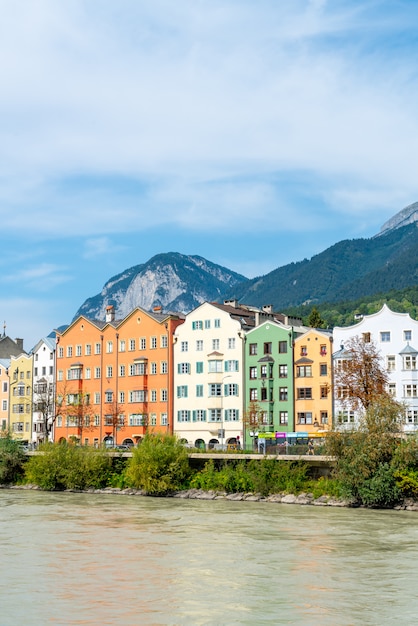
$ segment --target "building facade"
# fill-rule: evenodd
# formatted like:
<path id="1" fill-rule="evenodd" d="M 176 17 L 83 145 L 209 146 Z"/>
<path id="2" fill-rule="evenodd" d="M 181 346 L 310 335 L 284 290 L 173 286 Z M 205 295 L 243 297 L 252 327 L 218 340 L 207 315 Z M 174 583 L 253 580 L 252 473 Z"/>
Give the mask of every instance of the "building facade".
<path id="1" fill-rule="evenodd" d="M 33 355 L 33 381 L 32 442 L 36 445 L 53 439 L 53 428 L 56 414 L 55 397 L 55 347 L 56 343 L 55 336 L 41 339 L 34 347 L 31 352 Z"/>
<path id="2" fill-rule="evenodd" d="M 11 357 L 9 372 L 9 419 L 8 428 L 13 438 L 27 444 L 31 443 L 32 435 L 33 383 L 33 355 L 22 354 L 20 355 Z"/>
<path id="3" fill-rule="evenodd" d="M 237 445 L 243 440 L 243 410 L 244 406 L 243 373 L 243 357 L 244 335 L 241 323 L 227 312 L 214 304 L 204 303 L 186 316 L 184 323 L 176 329 L 174 339 L 174 433 L 188 445 L 204 449 L 218 446 Z"/>
<path id="4" fill-rule="evenodd" d="M 148 432 L 171 433 L 173 426 L 173 334 L 176 328 L 184 320 L 177 316 L 163 314 L 159 309 L 151 313 L 138 307 L 122 320 L 115 320 L 113 307 L 107 307 L 105 322 L 93 321 L 81 316 L 61 333 L 57 333 L 56 384 L 57 401 L 59 408 L 54 430 L 54 441 L 75 439 L 86 445 L 103 445 L 112 446 L 121 444 L 134 445 Z"/>
<path id="5" fill-rule="evenodd" d="M 405 432 L 413 433 L 418 431 L 418 321 L 412 319 L 409 314 L 392 312 L 385 303 L 379 312 L 371 315 L 364 316 L 359 323 L 348 327 L 334 327 L 334 345 L 336 349 L 334 356 L 334 367 L 338 367 L 344 359 L 350 358 L 349 352 L 346 348 L 347 341 L 354 337 L 359 337 L 366 342 L 374 342 L 380 353 L 382 366 L 387 370 L 389 381 L 388 391 L 399 402 L 405 406 Z M 336 424 L 340 426 L 350 428 L 358 424 L 362 411 L 352 409 L 336 389 L 335 398 L 335 416 Z"/>

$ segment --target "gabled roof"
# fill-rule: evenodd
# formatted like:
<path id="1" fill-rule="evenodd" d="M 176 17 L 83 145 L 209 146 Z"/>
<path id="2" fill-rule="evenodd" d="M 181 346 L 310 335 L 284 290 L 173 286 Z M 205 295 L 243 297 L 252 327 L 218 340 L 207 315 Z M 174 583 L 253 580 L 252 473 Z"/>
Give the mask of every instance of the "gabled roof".
<path id="1" fill-rule="evenodd" d="M 413 347 L 409 345 L 409 341 L 406 346 L 401 350 L 400 350 L 399 354 L 418 354 L 418 351 L 413 348 Z"/>

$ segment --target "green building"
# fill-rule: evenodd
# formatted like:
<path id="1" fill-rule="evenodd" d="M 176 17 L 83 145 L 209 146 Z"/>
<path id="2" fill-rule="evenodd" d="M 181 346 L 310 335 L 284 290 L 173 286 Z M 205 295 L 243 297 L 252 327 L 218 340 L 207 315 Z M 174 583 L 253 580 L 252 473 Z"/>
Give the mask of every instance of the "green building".
<path id="1" fill-rule="evenodd" d="M 294 428 L 293 340 L 297 336 L 293 327 L 280 324 L 273 321 L 267 321 L 247 332 L 245 348 L 245 387 L 246 391 L 245 404 L 245 443 L 247 448 L 256 447 L 258 439 L 276 439 L 277 443 L 284 440 L 283 433 L 292 432 Z"/>

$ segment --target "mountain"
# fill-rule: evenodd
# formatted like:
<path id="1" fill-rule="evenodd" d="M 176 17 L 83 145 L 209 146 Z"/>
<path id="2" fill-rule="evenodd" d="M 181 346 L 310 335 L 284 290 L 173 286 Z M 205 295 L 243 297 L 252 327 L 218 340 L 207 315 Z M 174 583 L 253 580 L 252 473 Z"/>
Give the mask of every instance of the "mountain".
<path id="1" fill-rule="evenodd" d="M 389 231 L 418 221 L 418 201 L 408 206 L 399 212 L 394 216 L 387 221 L 382 227 L 378 236 L 385 233 Z"/>
<path id="2" fill-rule="evenodd" d="M 177 253 L 167 253 L 154 256 L 147 262 L 130 268 L 108 280 L 100 293 L 86 300 L 78 310 L 74 318 L 83 315 L 91 319 L 105 320 L 105 306 L 114 305 L 116 318 L 124 318 L 134 307 L 139 306 L 146 310 L 151 310 L 157 306 L 161 306 L 164 312 L 176 312 L 187 313 L 205 301 L 221 301 L 223 294 L 248 278 L 197 256 L 184 255 Z"/>
<path id="3" fill-rule="evenodd" d="M 418 224 L 414 222 L 405 226 L 396 226 L 370 239 L 358 239 L 341 241 L 308 260 L 283 266 L 265 275 L 237 285 L 224 297 L 235 297 L 242 302 L 257 306 L 272 304 L 275 310 L 284 310 L 288 307 L 325 302 L 332 302 L 352 300 L 368 295 L 407 287 L 418 284 Z"/>

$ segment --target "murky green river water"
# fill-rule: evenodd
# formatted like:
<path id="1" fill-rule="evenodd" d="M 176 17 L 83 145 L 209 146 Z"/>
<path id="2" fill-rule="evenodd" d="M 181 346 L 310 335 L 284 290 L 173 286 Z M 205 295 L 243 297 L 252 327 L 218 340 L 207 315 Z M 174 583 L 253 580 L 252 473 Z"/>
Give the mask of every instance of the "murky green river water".
<path id="1" fill-rule="evenodd" d="M 25 491 L 1 490 L 0 498 L 0 626 L 76 625 L 231 625 L 292 624 L 312 626 L 414 624 L 418 623 L 418 513 L 340 509 L 278 504 L 146 498 L 112 495 L 58 494 Z"/>

